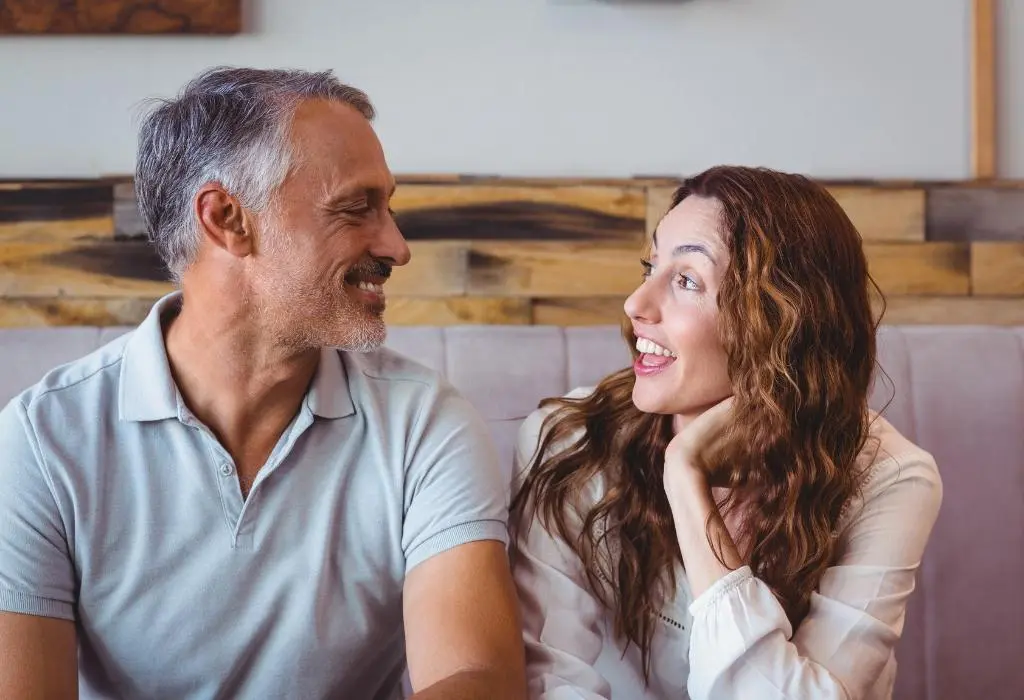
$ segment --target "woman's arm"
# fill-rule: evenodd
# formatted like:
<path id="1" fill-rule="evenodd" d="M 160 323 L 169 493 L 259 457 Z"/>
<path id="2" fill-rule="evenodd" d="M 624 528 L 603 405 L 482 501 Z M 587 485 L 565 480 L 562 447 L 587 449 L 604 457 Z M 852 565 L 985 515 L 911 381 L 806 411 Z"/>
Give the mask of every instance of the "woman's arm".
<path id="1" fill-rule="evenodd" d="M 688 689 L 693 700 L 739 697 L 771 697 L 857 700 L 866 696 L 881 674 L 901 634 L 907 600 L 914 589 L 914 578 L 942 500 L 941 482 L 932 459 L 923 453 L 904 464 L 894 459 L 880 466 L 861 508 L 844 532 L 837 564 L 827 570 L 795 636 L 784 611 L 768 587 L 741 564 L 737 550 L 719 514 L 706 481 L 698 472 L 678 463 L 665 465 L 677 470 L 666 485 L 687 572 L 694 594 Z M 711 539 L 722 543 L 725 566 L 716 558 L 704 530 L 709 515 Z"/>

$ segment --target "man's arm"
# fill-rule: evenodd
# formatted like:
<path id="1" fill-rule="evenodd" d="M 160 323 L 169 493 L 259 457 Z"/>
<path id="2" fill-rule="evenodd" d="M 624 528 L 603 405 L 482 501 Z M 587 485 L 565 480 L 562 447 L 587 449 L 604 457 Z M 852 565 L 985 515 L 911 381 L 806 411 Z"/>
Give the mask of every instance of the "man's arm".
<path id="1" fill-rule="evenodd" d="M 77 674 L 77 649 L 74 623 L 67 620 L 14 613 L 0 612 L 0 697 L 22 700 L 74 700 L 78 697 Z"/>
<path id="2" fill-rule="evenodd" d="M 504 544 L 490 539 L 464 544 L 431 557 L 408 572 L 404 589 L 404 611 L 408 664 L 414 694 L 411 700 L 442 698 L 446 700 L 517 700 L 526 698 L 524 650 L 515 592 Z"/>

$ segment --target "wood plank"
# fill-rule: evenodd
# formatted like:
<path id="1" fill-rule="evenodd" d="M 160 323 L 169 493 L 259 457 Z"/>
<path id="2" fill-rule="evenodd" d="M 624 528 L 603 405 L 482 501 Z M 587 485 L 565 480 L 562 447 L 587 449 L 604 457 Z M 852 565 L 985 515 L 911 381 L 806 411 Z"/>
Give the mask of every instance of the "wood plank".
<path id="1" fill-rule="evenodd" d="M 640 282 L 638 262 L 641 252 L 634 246 L 564 242 L 531 242 L 527 243 L 472 243 L 469 261 L 469 294 L 489 296 L 499 295 L 541 297 L 588 297 L 596 295 L 629 295 Z M 872 274 L 886 295 L 968 295 L 970 288 L 969 252 L 966 245 L 951 243 L 867 243 L 864 248 Z"/>
<path id="2" fill-rule="evenodd" d="M 886 296 L 899 295 L 967 295 L 970 291 L 970 254 L 967 244 L 926 242 L 928 243 L 867 243 L 864 247 L 871 275 Z"/>
<path id="3" fill-rule="evenodd" d="M 173 288 L 154 249 L 146 243 L 133 241 L 118 242 L 107 239 L 77 239 L 69 242 L 7 243 L 0 248 L 0 296 L 16 297 L 155 298 L 167 293 Z"/>
<path id="4" fill-rule="evenodd" d="M 648 237 L 652 236 L 656 229 L 658 224 L 667 212 L 678 185 L 658 186 L 646 188 L 646 217 L 645 230 Z"/>
<path id="5" fill-rule="evenodd" d="M 112 238 L 114 234 L 114 219 L 110 216 L 97 217 L 56 221 L 36 221 L 0 222 L 0 243 L 4 244 L 17 242 L 28 243 L 56 242 L 60 241 L 69 242 L 84 238 Z"/>
<path id="6" fill-rule="evenodd" d="M 588 185 L 558 186 L 534 186 L 497 184 L 451 185 L 400 185 L 392 201 L 399 227 L 408 240 L 468 239 L 479 240 L 536 239 L 641 240 L 644 234 L 645 202 L 643 188 Z"/>
<path id="7" fill-rule="evenodd" d="M 630 294 L 641 281 L 640 259 L 642 252 L 640 245 L 566 242 L 473 242 L 470 249 L 468 294 L 483 296 L 544 297 L 588 297 L 596 295 Z"/>
<path id="8" fill-rule="evenodd" d="M 898 241 L 917 242 L 925 240 L 926 191 L 919 188 L 898 189 L 879 187 L 830 187 L 829 191 L 842 207 L 865 241 Z"/>
<path id="9" fill-rule="evenodd" d="M 973 0 L 971 63 L 972 81 L 971 90 L 972 126 L 971 159 L 973 177 L 980 179 L 994 178 L 997 174 L 997 125 L 996 24 L 996 0 Z"/>
<path id="10" fill-rule="evenodd" d="M 69 220 L 110 216 L 112 212 L 113 188 L 110 183 L 102 180 L 80 180 L 64 181 L 55 180 L 51 181 L 7 182 L 0 189 L 0 222 Z"/>
<path id="11" fill-rule="evenodd" d="M 241 0 L 91 0 L 87 2 L 36 2 L 24 0 L 10 0 L 0 3 L 0 34 L 233 34 L 241 31 Z"/>
<path id="12" fill-rule="evenodd" d="M 950 186 L 931 189 L 928 194 L 927 215 L 928 240 L 939 241 L 1024 241 L 1024 188 L 964 186 Z"/>
<path id="13" fill-rule="evenodd" d="M 883 325 L 989 325 L 1012 326 L 1024 325 L 1024 297 L 1009 298 L 957 297 L 931 297 L 899 296 L 887 298 L 887 309 L 882 319 Z"/>
<path id="14" fill-rule="evenodd" d="M 440 297 L 461 296 L 465 294 L 468 284 L 468 267 L 469 247 L 468 243 L 459 241 L 414 241 L 409 244 L 412 255 L 411 261 L 408 265 L 394 268 L 392 275 L 386 284 L 385 290 L 388 297 Z"/>
<path id="15" fill-rule="evenodd" d="M 119 238 L 147 238 L 147 230 L 137 203 L 133 180 L 116 183 L 113 188 L 113 214 L 115 229 L 115 236 Z"/>
<path id="16" fill-rule="evenodd" d="M 6 242 L 0 249 L 0 296 L 17 297 L 152 298 L 160 296 L 173 288 L 155 249 L 147 241 L 92 238 L 75 238 L 70 240 L 53 240 L 42 242 Z M 396 268 L 386 287 L 389 295 L 428 297 L 462 295 L 466 289 L 468 247 L 464 242 L 417 242 L 412 244 L 413 260 L 408 266 Z"/>
<path id="17" fill-rule="evenodd" d="M 388 299 L 384 319 L 388 325 L 423 325 L 440 326 L 463 325 L 528 325 L 531 321 L 531 307 L 529 299 L 465 297 L 435 298 L 423 298 L 393 297 Z"/>
<path id="18" fill-rule="evenodd" d="M 623 309 L 625 295 L 605 297 L 571 298 L 542 298 L 533 300 L 533 321 L 535 325 L 579 326 L 619 324 L 626 318 Z"/>
<path id="19" fill-rule="evenodd" d="M 829 186 L 830 192 L 847 214 L 865 241 L 925 241 L 926 191 L 921 188 L 908 188 L 867 185 L 863 186 Z M 669 207 L 675 187 L 652 187 L 647 189 L 647 209 L 646 228 L 649 236 Z"/>
<path id="20" fill-rule="evenodd" d="M 0 298 L 0 327 L 59 326 L 132 326 L 141 323 L 157 299 L 130 298 Z"/>
<path id="21" fill-rule="evenodd" d="M 1013 296 L 1024 297 L 1024 242 L 1001 243 L 987 242 L 971 243 L 971 271 L 972 293 L 979 296 Z"/>

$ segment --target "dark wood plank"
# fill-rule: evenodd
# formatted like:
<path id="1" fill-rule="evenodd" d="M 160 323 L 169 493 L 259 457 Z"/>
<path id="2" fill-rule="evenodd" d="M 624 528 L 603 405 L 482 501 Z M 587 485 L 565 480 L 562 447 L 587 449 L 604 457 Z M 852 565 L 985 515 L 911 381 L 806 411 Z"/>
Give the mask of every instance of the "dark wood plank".
<path id="1" fill-rule="evenodd" d="M 233 34 L 241 31 L 241 0 L 93 0 L 73 2 L 66 0 L 3 0 L 0 4 L 0 34 Z"/>
<path id="2" fill-rule="evenodd" d="M 113 188 L 110 183 L 100 180 L 75 181 L 0 182 L 0 222 L 35 221 L 52 221 L 111 216 L 113 203 Z"/>
<path id="3" fill-rule="evenodd" d="M 951 186 L 934 188 L 929 191 L 927 207 L 927 236 L 929 240 L 940 241 L 1024 241 L 1024 188 L 1010 187 Z"/>
<path id="4" fill-rule="evenodd" d="M 400 228 L 408 240 L 470 239 L 475 240 L 643 240 L 645 204 L 644 190 L 639 187 L 615 187 L 598 185 L 536 186 L 497 184 L 407 185 L 399 187 L 392 201 Z"/>

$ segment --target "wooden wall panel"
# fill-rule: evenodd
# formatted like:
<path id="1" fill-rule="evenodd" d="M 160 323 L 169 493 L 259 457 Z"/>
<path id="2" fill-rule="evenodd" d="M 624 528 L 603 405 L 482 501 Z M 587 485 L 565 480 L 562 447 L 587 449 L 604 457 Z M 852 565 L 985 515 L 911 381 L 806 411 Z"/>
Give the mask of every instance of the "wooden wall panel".
<path id="1" fill-rule="evenodd" d="M 85 2 L 14 0 L 0 1 L 0 34 L 232 34 L 241 30 L 241 0 L 89 0 Z"/>
<path id="2" fill-rule="evenodd" d="M 641 282 L 639 260 L 646 237 L 664 211 L 675 185 L 671 179 L 589 180 L 402 175 L 394 204 L 413 253 L 411 265 L 396 268 L 386 287 L 390 304 L 385 318 L 393 325 L 511 324 L 528 323 L 566 325 L 618 324 L 623 318 L 622 302 Z M 863 233 L 870 269 L 889 301 L 886 323 L 1017 323 L 1024 298 L 1024 183 L 844 183 L 826 184 Z M 154 300 L 172 288 L 160 261 L 145 237 L 130 178 L 0 183 L 0 325 L 130 325 L 141 320 Z"/>

